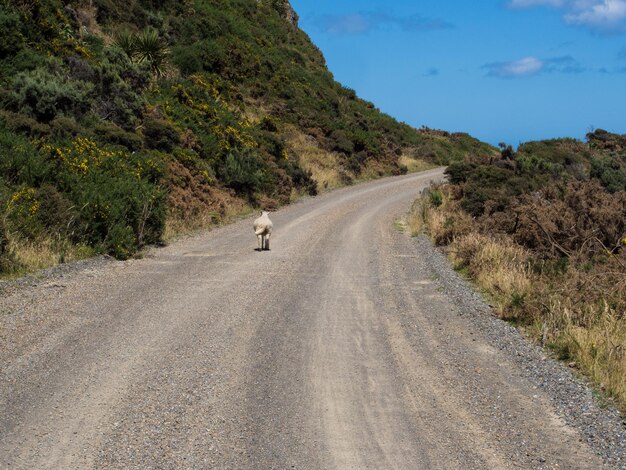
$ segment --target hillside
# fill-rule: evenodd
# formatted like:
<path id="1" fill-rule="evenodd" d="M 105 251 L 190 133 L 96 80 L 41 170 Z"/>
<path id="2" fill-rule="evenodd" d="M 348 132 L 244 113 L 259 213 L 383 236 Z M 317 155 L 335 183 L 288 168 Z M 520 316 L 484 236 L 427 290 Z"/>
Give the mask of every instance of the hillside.
<path id="1" fill-rule="evenodd" d="M 418 131 L 387 116 L 333 79 L 319 50 L 298 27 L 298 17 L 286 0 L 89 1 L 31 0 L 0 2 L 0 24 L 6 33 L 0 39 L 0 106 L 0 209 L 3 215 L 0 230 L 1 270 L 7 272 L 36 268 L 105 251 L 123 259 L 145 244 L 157 243 L 169 236 L 221 222 L 252 207 L 276 208 L 296 197 L 374 177 L 401 173 L 420 166 L 420 160 L 440 164 L 472 154 L 486 156 L 494 149 L 466 135 L 423 129 Z"/>
<path id="2" fill-rule="evenodd" d="M 485 160 L 471 158 L 451 164 L 446 171 L 451 183 L 437 189 L 415 206 L 414 227 L 417 232 L 424 227 L 438 244 L 445 246 L 454 264 L 490 296 L 499 315 L 520 325 L 535 339 L 589 378 L 622 408 L 626 411 L 626 136 L 597 130 L 588 134 L 586 143 L 570 138 L 525 143 L 516 150 L 502 144 L 500 157 Z"/>

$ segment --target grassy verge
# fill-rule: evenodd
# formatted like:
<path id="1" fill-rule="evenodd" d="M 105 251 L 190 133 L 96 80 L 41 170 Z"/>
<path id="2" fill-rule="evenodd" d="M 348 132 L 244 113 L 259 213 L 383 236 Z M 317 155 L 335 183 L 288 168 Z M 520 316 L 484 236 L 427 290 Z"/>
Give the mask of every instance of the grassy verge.
<path id="1" fill-rule="evenodd" d="M 56 240 L 48 238 L 43 238 L 35 241 L 18 239 L 10 236 L 5 247 L 6 252 L 3 258 L 3 269 L 0 273 L 0 280 L 12 279 L 20 277 L 30 273 L 56 266 L 63 263 L 82 260 L 101 254 L 95 248 L 84 245 L 75 245 L 66 240 Z"/>
<path id="2" fill-rule="evenodd" d="M 592 261 L 580 262 L 573 252 L 569 258 L 547 259 L 538 257 L 533 250 L 519 245 L 508 234 L 484 233 L 477 221 L 464 212 L 450 195 L 450 188 L 441 187 L 415 202 L 408 218 L 408 224 L 413 234 L 427 232 L 436 244 L 443 246 L 455 268 L 468 276 L 479 289 L 487 295 L 499 316 L 516 324 L 528 335 L 590 380 L 606 399 L 613 402 L 622 412 L 626 412 L 626 256 L 625 251 L 606 251 Z"/>
<path id="3" fill-rule="evenodd" d="M 400 156 L 398 163 L 403 166 L 407 168 L 407 173 L 413 173 L 425 171 L 436 168 L 438 165 L 428 161 L 405 154 Z"/>

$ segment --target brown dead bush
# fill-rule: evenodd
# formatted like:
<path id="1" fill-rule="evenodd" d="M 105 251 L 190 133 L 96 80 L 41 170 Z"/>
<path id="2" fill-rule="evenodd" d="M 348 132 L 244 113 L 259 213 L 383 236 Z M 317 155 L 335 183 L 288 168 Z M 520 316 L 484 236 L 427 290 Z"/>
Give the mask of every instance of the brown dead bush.
<path id="1" fill-rule="evenodd" d="M 614 400 L 617 406 L 626 411 L 626 192 L 610 194 L 595 182 L 576 182 L 560 188 L 554 187 L 516 198 L 510 209 L 503 211 L 486 211 L 490 214 L 475 220 L 463 213 L 458 204 L 456 186 L 436 188 L 444 195 L 442 204 L 436 207 L 429 203 L 428 194 L 413 205 L 420 232 L 425 227 L 435 242 L 448 246 L 447 251 L 456 267 L 465 273 L 486 293 L 499 316 L 516 322 L 541 344 L 549 348 L 560 358 L 574 365 Z"/>
<path id="2" fill-rule="evenodd" d="M 209 185 L 202 175 L 192 173 L 192 171 L 176 160 L 171 160 L 168 166 L 168 200 L 169 214 L 166 238 L 170 238 L 177 235 L 227 221 L 230 215 L 246 211 L 246 203 L 226 190 Z"/>
<path id="3" fill-rule="evenodd" d="M 626 192 L 608 193 L 595 181 L 589 182 L 573 182 L 567 185 L 564 191 L 551 187 L 539 192 L 518 198 L 511 210 L 511 218 L 505 222 L 510 225 L 513 220 L 512 234 L 516 242 L 534 251 L 543 258 L 554 258 L 562 256 L 582 262 L 593 259 L 599 255 L 618 252 L 626 233 Z"/>

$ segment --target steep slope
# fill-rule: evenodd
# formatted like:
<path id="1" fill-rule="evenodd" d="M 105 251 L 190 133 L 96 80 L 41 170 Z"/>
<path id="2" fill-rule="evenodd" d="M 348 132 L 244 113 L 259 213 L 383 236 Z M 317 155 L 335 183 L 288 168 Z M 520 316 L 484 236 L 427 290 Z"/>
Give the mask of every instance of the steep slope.
<path id="1" fill-rule="evenodd" d="M 57 0 L 1 1 L 0 24 L 7 33 L 0 38 L 1 110 L 0 119 L 0 201 L 3 225 L 0 229 L 2 271 L 18 270 L 33 257 L 44 265 L 103 251 L 127 258 L 142 244 L 160 242 L 165 232 L 176 233 L 213 224 L 251 206 L 277 207 L 304 193 L 315 194 L 318 190 L 348 184 L 355 180 L 402 172 L 419 157 L 439 164 L 471 154 L 487 157 L 494 149 L 463 134 L 451 135 L 437 131 L 416 130 L 389 117 L 334 80 L 319 50 L 297 26 L 298 17 L 286 0 L 197 0 L 193 1 L 107 0 L 64 2 Z"/>

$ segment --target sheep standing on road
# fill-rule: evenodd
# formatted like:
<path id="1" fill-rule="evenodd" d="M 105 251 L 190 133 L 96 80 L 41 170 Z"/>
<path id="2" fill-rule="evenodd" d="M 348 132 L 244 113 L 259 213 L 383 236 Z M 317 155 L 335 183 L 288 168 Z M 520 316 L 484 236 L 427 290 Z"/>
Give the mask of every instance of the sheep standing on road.
<path id="1" fill-rule="evenodd" d="M 273 227 L 273 225 L 270 219 L 267 211 L 262 211 L 260 217 L 255 220 L 253 225 L 256 236 L 257 235 L 259 246 L 258 251 L 266 250 L 270 250 L 270 237 Z"/>

